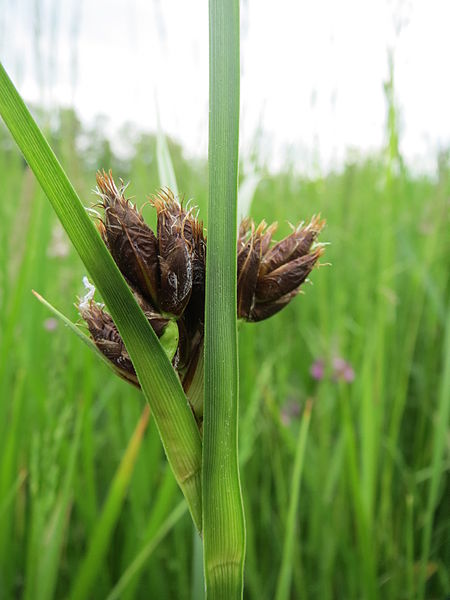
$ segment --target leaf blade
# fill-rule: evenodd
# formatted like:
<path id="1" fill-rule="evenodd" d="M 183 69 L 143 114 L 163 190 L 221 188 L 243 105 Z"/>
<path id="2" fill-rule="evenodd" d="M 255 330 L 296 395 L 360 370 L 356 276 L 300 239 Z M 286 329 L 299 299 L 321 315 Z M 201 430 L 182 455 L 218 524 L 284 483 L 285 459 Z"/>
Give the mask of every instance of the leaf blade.
<path id="1" fill-rule="evenodd" d="M 242 598 L 243 588 L 243 568 L 245 552 L 245 528 L 238 462 L 238 361 L 236 304 L 237 248 L 237 194 L 239 115 L 239 0 L 209 0 L 210 34 L 210 84 L 208 232 L 205 316 L 205 361 L 203 467 L 203 512 L 204 558 L 207 598 L 228 600 Z"/>
<path id="2" fill-rule="evenodd" d="M 177 480 L 186 497 L 196 527 L 201 529 L 201 441 L 197 427 L 178 378 L 160 345 L 157 338 L 103 242 L 57 159 L 1 64 L 0 65 L 0 114 L 39 182 L 106 304 L 127 348 L 137 373 L 140 384 L 152 411 L 170 464 Z"/>

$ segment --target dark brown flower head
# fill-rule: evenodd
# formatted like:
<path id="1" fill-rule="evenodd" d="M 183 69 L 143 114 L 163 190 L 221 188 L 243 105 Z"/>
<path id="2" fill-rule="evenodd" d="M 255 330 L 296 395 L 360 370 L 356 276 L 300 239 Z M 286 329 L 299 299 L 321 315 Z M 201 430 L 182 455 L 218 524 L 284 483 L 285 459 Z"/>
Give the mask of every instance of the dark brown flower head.
<path id="1" fill-rule="evenodd" d="M 193 230 L 192 261 L 192 292 L 188 303 L 180 320 L 185 336 L 180 330 L 180 340 L 185 339 L 192 341 L 196 336 L 197 331 L 203 337 L 204 324 L 205 292 L 206 258 L 206 240 L 203 229 L 203 223 L 196 220 Z"/>
<path id="2" fill-rule="evenodd" d="M 81 316 L 86 322 L 91 336 L 95 344 L 100 351 L 112 364 L 118 375 L 137 386 L 139 385 L 133 365 L 118 331 L 110 315 L 104 310 L 102 306 L 92 300 L 83 301 L 78 304 L 78 309 Z"/>
<path id="3" fill-rule="evenodd" d="M 160 287 L 159 306 L 165 312 L 180 316 L 184 310 L 189 300 L 192 291 L 193 275 L 194 229 L 195 225 L 194 220 L 190 211 L 186 212 L 183 207 L 175 198 L 171 190 L 164 190 L 150 200 L 157 211 L 157 227 L 160 276 Z"/>
<path id="4" fill-rule="evenodd" d="M 276 229 L 276 223 L 268 227 L 264 221 L 257 227 L 247 219 L 241 223 L 238 240 L 238 284 L 237 288 L 238 316 L 249 321 L 258 321 L 268 318 L 286 306 L 298 293 L 301 286 L 323 253 L 323 246 L 316 246 L 313 250 L 313 245 L 324 224 L 319 217 L 314 217 L 308 225 L 296 227 L 292 234 L 271 246 L 271 238 Z"/>
<path id="5" fill-rule="evenodd" d="M 157 237 L 148 226 L 139 211 L 124 195 L 126 187 L 122 181 L 117 188 L 111 173 L 103 172 L 97 174 L 97 193 L 101 199 L 101 205 L 104 209 L 104 216 L 99 225 L 100 232 L 117 265 L 126 279 L 144 298 L 157 311 L 178 317 L 182 314 L 189 301 L 193 285 L 204 279 L 203 225 L 194 217 L 192 209 L 187 211 L 170 190 L 163 190 L 150 200 L 157 211 Z"/>
<path id="6" fill-rule="evenodd" d="M 101 199 L 104 210 L 104 218 L 99 227 L 100 232 L 110 252 L 119 268 L 128 281 L 138 288 L 141 294 L 156 307 L 159 303 L 159 273 L 157 240 L 153 232 L 145 223 L 142 216 L 131 202 L 125 198 L 124 194 L 126 187 L 121 180 L 120 189 L 116 186 L 111 173 L 107 174 L 103 171 L 97 173 L 97 192 Z"/>
<path id="7" fill-rule="evenodd" d="M 158 337 L 163 335 L 170 320 L 176 321 L 178 329 L 178 346 L 172 363 L 178 374 L 195 413 L 200 421 L 202 412 L 198 374 L 202 364 L 204 333 L 206 238 L 202 222 L 198 220 L 193 208 L 183 206 L 169 189 L 162 190 L 149 201 L 158 214 L 156 235 L 145 222 L 142 215 L 125 195 L 126 186 L 121 182 L 117 188 L 111 173 L 97 173 L 97 193 L 100 197 L 104 215 L 99 225 L 101 235 L 139 304 Z M 315 243 L 324 223 L 319 217 L 313 217 L 310 223 L 298 225 L 289 236 L 273 244 L 272 239 L 277 227 L 276 222 L 269 226 L 263 220 L 258 226 L 248 217 L 241 222 L 237 242 L 237 313 L 239 318 L 254 322 L 269 318 L 289 303 L 299 292 L 301 286 L 323 253 L 323 245 Z M 92 339 L 103 354 L 113 365 L 118 374 L 135 385 L 139 385 L 129 356 L 111 316 L 93 298 L 94 288 L 85 280 L 89 292 L 79 304 L 79 312 L 87 324 Z"/>
<path id="8" fill-rule="evenodd" d="M 264 221 L 255 229 L 254 223 L 245 220 L 240 227 L 238 243 L 237 270 L 237 311 L 239 316 L 249 316 L 254 299 L 254 291 L 258 280 L 258 276 L 262 253 L 262 238 L 266 224 Z"/>

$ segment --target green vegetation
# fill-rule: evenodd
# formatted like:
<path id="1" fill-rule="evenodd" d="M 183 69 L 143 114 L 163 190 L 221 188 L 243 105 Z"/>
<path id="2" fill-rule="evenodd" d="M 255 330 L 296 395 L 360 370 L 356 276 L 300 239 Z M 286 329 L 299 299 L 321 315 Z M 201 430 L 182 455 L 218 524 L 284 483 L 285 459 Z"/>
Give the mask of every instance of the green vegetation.
<path id="1" fill-rule="evenodd" d="M 239 474 L 238 441 L 238 357 L 236 301 L 237 293 L 237 218 L 240 76 L 239 29 L 239 1 L 211 0 L 209 4 L 210 43 L 209 100 L 209 139 L 208 162 L 209 171 L 208 226 L 206 273 L 204 373 L 204 406 L 202 472 L 202 491 L 204 568 L 207 598 L 229 600 L 242 597 L 245 550 L 245 534 L 244 511 Z"/>
<path id="2" fill-rule="evenodd" d="M 377 156 L 350 160 L 342 171 L 313 179 L 296 176 L 291 168 L 273 175 L 263 169 L 250 212 L 256 220 L 279 221 L 279 236 L 289 232 L 288 224 L 321 212 L 328 222 L 321 238 L 330 242 L 324 259 L 333 264 L 312 273 L 313 283 L 281 313 L 260 324 L 240 324 L 240 458 L 247 531 L 245 597 L 266 600 L 274 598 L 412 600 L 442 598 L 449 593 L 450 536 L 448 427 L 450 403 L 450 326 L 448 306 L 448 198 L 450 194 L 450 158 L 442 153 L 436 179 L 408 173 L 399 154 L 392 86 L 387 86 L 388 120 L 386 151 Z M 167 465 L 153 417 L 146 421 L 143 395 L 118 378 L 32 295 L 33 288 L 76 322 L 75 296 L 84 294 L 81 281 L 85 270 L 5 128 L 0 127 L 0 538 L 0 598 L 42 599 L 76 597 L 93 584 L 92 598 L 196 598 L 191 519 L 180 503 L 183 498 Z M 92 203 L 96 168 L 113 168 L 116 175 L 131 181 L 130 190 L 140 205 L 159 185 L 156 136 L 137 136 L 131 160 L 117 159 L 100 131 L 85 132 L 70 110 L 54 114 L 50 142 L 86 207 Z M 179 190 L 195 200 L 205 217 L 208 193 L 206 164 L 184 158 L 181 147 L 168 141 Z"/>

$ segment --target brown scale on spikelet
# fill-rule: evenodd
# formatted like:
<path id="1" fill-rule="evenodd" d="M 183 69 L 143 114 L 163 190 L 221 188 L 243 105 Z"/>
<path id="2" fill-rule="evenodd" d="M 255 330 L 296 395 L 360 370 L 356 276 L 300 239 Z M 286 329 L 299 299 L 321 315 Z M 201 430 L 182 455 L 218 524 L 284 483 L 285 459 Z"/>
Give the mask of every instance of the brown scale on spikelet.
<path id="1" fill-rule="evenodd" d="M 158 337 L 162 336 L 170 319 L 176 319 L 179 331 L 179 345 L 173 362 L 187 395 L 203 350 L 206 258 L 206 237 L 202 222 L 198 220 L 193 208 L 184 207 L 169 189 L 161 190 L 149 200 L 158 215 L 156 235 L 145 222 L 141 213 L 125 196 L 126 187 L 123 182 L 117 187 L 111 174 L 104 171 L 97 174 L 97 190 L 104 212 L 98 227 L 104 241 Z M 268 226 L 264 220 L 258 226 L 248 217 L 240 223 L 237 243 L 237 313 L 239 318 L 252 322 L 268 318 L 283 308 L 300 292 L 300 288 L 318 262 L 325 248 L 315 241 L 326 222 L 315 215 L 307 225 L 299 224 L 288 237 L 274 243 L 272 238 L 277 228 L 277 222 Z M 112 319 L 102 306 L 92 301 L 93 286 L 89 286 L 89 298 L 79 304 L 80 313 L 87 323 L 91 336 L 99 349 L 112 363 L 119 375 L 138 386 L 136 375 L 128 354 Z"/>

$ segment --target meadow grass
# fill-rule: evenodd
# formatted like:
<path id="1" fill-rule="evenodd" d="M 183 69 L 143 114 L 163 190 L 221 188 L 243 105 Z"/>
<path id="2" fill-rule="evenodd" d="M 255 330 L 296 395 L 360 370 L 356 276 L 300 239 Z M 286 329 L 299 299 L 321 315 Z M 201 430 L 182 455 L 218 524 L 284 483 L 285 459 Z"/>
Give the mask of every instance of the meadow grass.
<path id="1" fill-rule="evenodd" d="M 437 178 L 414 175 L 402 166 L 391 118 L 386 153 L 349 162 L 342 171 L 308 180 L 289 171 L 262 175 L 250 212 L 255 219 L 278 220 L 281 234 L 289 232 L 288 224 L 321 212 L 328 222 L 322 238 L 330 242 L 325 259 L 333 264 L 312 273 L 313 285 L 278 315 L 260 324 L 240 324 L 240 457 L 247 530 L 245 598 L 439 599 L 449 593 L 450 529 L 448 498 L 449 349 L 448 284 L 448 204 L 450 176 L 448 157 L 441 155 Z M 31 295 L 34 288 L 76 321 L 75 296 L 82 293 L 83 265 L 67 241 L 36 182 L 5 131 L 0 128 L 0 284 L 0 598 L 51 598 L 80 597 L 87 576 L 95 586 L 94 598 L 192 598 L 193 545 L 191 521 L 179 505 L 182 497 L 168 468 L 153 419 L 146 424 L 132 461 L 128 452 L 145 404 L 141 394 L 116 378 L 98 360 Z M 74 114 L 64 112 L 53 137 L 53 146 L 86 205 L 91 205 L 96 167 L 115 167 L 115 174 L 131 180 L 130 192 L 140 203 L 159 186 L 155 137 L 142 136 L 130 161 L 119 161 L 94 134 L 87 153 L 78 153 Z M 206 217 L 207 185 L 205 164 L 184 159 L 178 146 L 170 144 L 179 190 L 195 200 Z M 354 367 L 354 381 L 334 381 L 329 370 L 319 382 L 311 378 L 310 365 L 319 358 L 329 363 L 340 356 Z"/>

